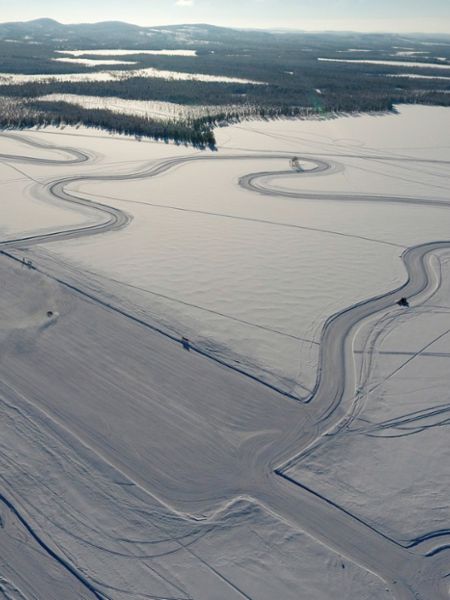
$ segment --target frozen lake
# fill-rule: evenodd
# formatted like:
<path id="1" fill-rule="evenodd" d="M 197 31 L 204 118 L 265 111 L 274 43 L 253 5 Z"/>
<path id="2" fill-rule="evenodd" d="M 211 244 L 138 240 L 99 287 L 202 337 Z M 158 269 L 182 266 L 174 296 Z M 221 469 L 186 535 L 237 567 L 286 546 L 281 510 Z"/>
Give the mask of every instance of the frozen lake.
<path id="1" fill-rule="evenodd" d="M 38 99 L 44 101 L 65 102 L 83 107 L 89 109 L 100 109 L 109 110 L 117 113 L 134 115 L 149 118 L 155 120 L 168 120 L 193 119 L 208 116 L 213 110 L 218 111 L 222 107 L 204 105 L 194 105 L 188 106 L 169 102 L 149 101 L 129 100 L 117 97 L 110 97 L 92 96 L 72 94 L 49 94 Z M 242 107 L 231 107 L 237 111 L 242 110 Z M 223 106 L 224 112 L 229 107 Z"/>
<path id="2" fill-rule="evenodd" d="M 363 64 L 382 65 L 398 67 L 412 67 L 425 68 L 446 69 L 450 69 L 450 65 L 446 65 L 427 62 L 401 61 L 389 60 L 390 61 L 382 60 L 356 59 L 344 59 L 322 58 L 318 58 L 319 61 L 345 63 Z"/>
<path id="3" fill-rule="evenodd" d="M 406 207 L 399 201 L 362 201 L 360 196 L 365 194 L 446 198 L 448 166 L 437 163 L 417 164 L 413 158 L 445 158 L 446 133 L 441 120 L 450 118 L 444 108 L 404 107 L 397 116 L 348 118 L 313 122 L 296 121 L 256 122 L 218 130 L 219 148 L 216 159 L 187 163 L 154 178 L 120 182 L 90 182 L 76 184 L 70 189 L 120 208 L 133 216 L 131 224 L 122 232 L 49 245 L 47 251 L 94 277 L 102 277 L 102 284 L 122 302 L 129 302 L 171 332 L 187 336 L 205 350 L 303 398 L 314 386 L 321 329 L 329 315 L 365 298 L 399 285 L 406 277 L 399 257 L 406 246 L 445 237 L 450 226 L 450 214 L 446 209 L 419 204 Z M 337 168 L 322 176 L 306 175 L 263 176 L 262 183 L 275 189 L 306 193 L 303 199 L 261 196 L 242 189 L 237 180 L 248 172 L 289 170 L 287 159 L 241 159 L 242 154 L 273 150 L 279 153 L 303 153 L 324 156 L 335 161 Z M 160 144 L 139 144 L 111 139 L 106 147 L 98 137 L 78 138 L 94 152 L 100 147 L 109 154 L 106 172 L 116 171 L 130 147 L 138 159 L 154 160 L 168 154 L 168 148 Z M 427 130 L 419 133 L 414 125 L 427 114 Z M 73 143 L 73 137 L 60 133 L 57 138 L 66 144 Z M 170 155 L 185 155 L 187 150 L 170 147 Z M 55 137 L 47 132 L 32 134 L 43 140 Z M 325 196 L 340 193 L 339 202 Z M 123 173 L 133 167 L 125 163 Z M 219 160 L 222 155 L 237 159 Z"/>
<path id="4" fill-rule="evenodd" d="M 5 554 L 5 588 L 15 600 L 19 589 L 36 589 L 42 597 L 114 598 L 253 599 L 445 599 L 448 564 L 448 409 L 449 306 L 449 237 L 450 111 L 441 107 L 401 106 L 397 114 L 314 120 L 252 121 L 217 130 L 218 150 L 213 152 L 71 128 L 22 132 L 0 136 L 2 198 L 0 326 L 0 388 L 2 493 L 0 542 Z M 408 309 L 397 306 L 401 293 L 387 293 L 407 282 Z M 26 540 L 26 554 L 17 553 L 17 538 Z M 179 343 L 189 337 L 190 353 Z"/>
<path id="5" fill-rule="evenodd" d="M 113 81 L 118 79 L 122 80 L 134 77 L 156 78 L 170 80 L 193 81 L 199 81 L 212 83 L 219 82 L 234 84 L 243 84 L 266 85 L 264 82 L 232 77 L 220 76 L 197 73 L 191 73 L 157 69 L 152 67 L 147 68 L 123 70 L 117 69 L 116 70 L 79 73 L 61 74 L 18 74 L 0 73 L 0 83 L 3 85 L 9 85 L 22 84 L 34 82 L 50 82 L 54 81 L 69 82 L 100 81 Z M 82 60 L 84 65 L 87 59 L 75 59 L 67 58 L 62 61 L 78 62 Z M 124 61 L 107 61 L 111 65 L 124 64 Z M 95 66 L 91 61 L 90 66 Z M 95 61 L 97 65 L 100 61 Z"/>
<path id="6" fill-rule="evenodd" d="M 196 50 L 181 49 L 175 50 L 143 50 L 138 48 L 136 49 L 106 49 L 98 50 L 100 49 L 90 50 L 65 50 L 57 51 L 58 53 L 75 57 L 79 57 L 87 55 L 92 56 L 113 56 L 146 55 L 178 56 L 194 57 L 198 55 Z"/>

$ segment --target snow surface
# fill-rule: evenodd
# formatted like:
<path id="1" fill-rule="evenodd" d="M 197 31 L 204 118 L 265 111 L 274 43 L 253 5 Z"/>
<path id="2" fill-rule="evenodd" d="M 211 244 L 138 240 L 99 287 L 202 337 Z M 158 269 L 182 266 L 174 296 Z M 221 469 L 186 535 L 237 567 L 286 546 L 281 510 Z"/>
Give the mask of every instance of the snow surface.
<path id="1" fill-rule="evenodd" d="M 305 404 L 260 384 L 260 380 L 305 398 L 315 384 L 323 325 L 332 313 L 399 286 L 407 278 L 401 256 L 407 246 L 448 238 L 449 111 L 440 107 L 400 107 L 400 114 L 308 121 L 251 122 L 216 131 L 220 149 L 214 153 L 71 128 L 0 135 L 2 183 L 7 191 L 0 263 L 0 454 L 2 479 L 0 546 L 6 556 L 1 583 L 5 597 L 21 600 L 36 580 L 35 594 L 40 597 L 178 598 L 199 600 L 296 598 L 366 600 L 392 598 L 440 598 L 446 563 L 445 532 L 448 528 L 448 390 L 450 253 L 436 250 L 430 262 L 430 284 L 405 310 L 394 304 L 348 331 L 358 375 L 352 404 L 319 421 L 321 405 Z M 89 237 L 11 246 L 13 238 L 91 224 L 99 218 L 97 211 L 49 197 L 49 182 L 81 175 L 92 179 L 66 184 L 65 191 L 126 211 L 132 219 L 126 228 Z M 181 160 L 157 176 L 120 181 L 116 178 L 155 167 L 161 159 Z M 70 147 L 81 150 L 91 161 L 51 164 L 51 143 L 63 148 L 54 157 L 70 157 Z M 294 154 L 305 168 L 316 158 L 331 167 L 286 174 Z M 257 193 L 242 183 L 250 172 L 260 174 L 255 180 L 267 193 Z M 183 350 L 178 338 L 186 334 L 201 352 Z M 22 256 L 32 258 L 36 270 L 19 262 Z M 41 153 L 25 140 L 46 144 Z"/>
<path id="2" fill-rule="evenodd" d="M 450 521 L 448 494 L 450 475 L 448 467 L 450 442 L 448 392 L 450 385 L 450 255 L 447 251 L 440 258 L 442 285 L 424 304 L 410 310 L 398 309 L 377 324 L 372 345 L 363 348 L 356 342 L 356 352 L 365 358 L 360 373 L 360 393 L 359 406 L 351 421 L 319 447 L 289 470 L 291 476 L 345 506 L 349 510 L 391 536 L 406 541 L 447 528 Z"/>
<path id="3" fill-rule="evenodd" d="M 2 380 L 0 384 L 2 487 L 24 520 L 33 524 L 36 537 L 49 544 L 102 592 L 115 600 L 130 598 L 197 598 L 201 600 L 248 597 L 271 600 L 279 594 L 284 598 L 330 598 L 330 590 L 339 597 L 365 599 L 391 598 L 377 578 L 278 519 L 259 503 L 238 491 L 249 489 L 239 454 L 257 433 L 283 437 L 289 422 L 293 425 L 302 412 L 299 404 L 281 399 L 252 381 L 242 384 L 241 377 L 185 351 L 159 335 L 130 322 L 48 279 L 2 257 L 0 264 L 1 278 L 7 285 L 0 297 L 2 349 Z M 19 569 L 29 588 L 34 573 L 48 568 L 39 551 L 25 570 L 22 556 L 10 555 L 12 584 L 18 581 L 13 569 Z M 223 498 L 230 500 L 199 520 L 173 508 L 183 506 L 191 511 L 212 507 Z M 7 537 L 9 526 L 0 531 L 0 540 L 10 552 L 14 547 Z M 228 485 L 234 486 L 234 494 L 222 496 Z M 282 418 L 277 426 L 273 420 L 276 412 Z"/>
<path id="4" fill-rule="evenodd" d="M 261 170 L 261 161 L 192 163 L 150 180 L 77 184 L 74 189 L 118 207 L 135 216 L 129 228 L 114 234 L 48 246 L 49 251 L 100 277 L 119 299 L 144 309 L 168 329 L 187 336 L 217 355 L 244 366 L 248 371 L 301 396 L 307 396 L 314 385 L 321 328 L 326 318 L 339 309 L 400 284 L 406 276 L 399 258 L 405 246 L 446 237 L 450 226 L 449 210 L 422 206 L 369 202 L 282 199 L 249 194 L 236 185 L 238 178 L 248 172 Z M 278 188 L 288 181 L 291 188 L 315 192 L 342 191 L 405 194 L 446 197 L 445 167 L 433 165 L 419 168 L 415 163 L 390 161 L 382 157 L 393 152 L 400 158 L 419 154 L 428 158 L 442 155 L 439 147 L 447 142 L 445 128 L 441 128 L 440 119 L 449 117 L 445 109 L 430 109 L 427 130 L 418 136 L 413 127 L 425 108 L 407 107 L 400 116 L 351 118 L 319 122 L 300 122 L 250 123 L 217 131 L 224 154 L 236 148 L 263 150 L 273 148 L 281 152 L 315 152 L 331 156 L 343 167 L 324 177 L 299 177 L 295 175 L 266 182 Z M 285 160 L 264 161 L 263 169 L 279 170 L 288 165 Z M 121 144 L 114 150 L 111 143 L 111 153 L 124 152 Z M 388 130 L 393 148 L 388 149 Z"/>
<path id="5" fill-rule="evenodd" d="M 41 96 L 38 100 L 59 102 L 59 101 L 71 103 L 90 109 L 104 109 L 123 114 L 128 114 L 147 117 L 153 119 L 161 120 L 187 118 L 197 118 L 211 114 L 211 112 L 219 113 L 223 107 L 217 106 L 188 106 L 169 102 L 129 100 L 117 97 L 111 97 L 91 96 L 72 94 L 50 94 L 45 96 Z M 224 106 L 223 110 L 231 109 Z M 236 107 L 237 110 L 242 107 Z"/>
<path id="6" fill-rule="evenodd" d="M 80 215 L 80 208 L 75 209 L 71 206 L 62 206 L 53 202 L 43 202 L 36 198 L 36 187 L 42 187 L 45 181 L 45 169 L 41 166 L 35 169 L 35 177 L 31 174 L 33 170 L 29 163 L 17 163 L 13 160 L 3 159 L 0 165 L 0 188 L 1 192 L 0 203 L 1 216 L 0 227 L 0 235 L 2 240 L 14 239 L 20 235 L 25 236 L 33 233 L 50 231 L 56 228 L 67 228 L 97 222 L 98 216 L 84 210 Z M 14 156 L 24 156 L 34 159 L 42 159 L 63 160 L 68 158 L 67 152 L 48 150 L 23 144 L 20 137 L 12 137 L 0 136 L 1 152 Z M 62 169 L 54 166 L 47 172 L 54 175 L 57 169 Z"/>
<path id="7" fill-rule="evenodd" d="M 427 79 L 446 80 L 450 80 L 450 77 L 440 76 L 435 76 L 431 75 L 431 76 L 416 74 L 398 73 L 400 74 L 389 74 L 386 76 L 391 77 L 404 77 L 414 79 Z"/>
<path id="8" fill-rule="evenodd" d="M 93 67 L 101 65 L 129 65 L 138 64 L 134 61 L 106 60 L 95 59 L 79 58 L 74 58 L 69 57 L 65 58 L 57 58 L 51 59 L 56 62 L 60 62 L 72 64 L 81 64 L 85 66 L 91 66 Z"/>
<path id="9" fill-rule="evenodd" d="M 99 49 L 91 50 L 61 50 L 55 52 L 67 55 L 71 55 L 75 57 L 78 57 L 86 55 L 91 56 L 107 56 L 150 55 L 177 56 L 182 56 L 193 57 L 197 56 L 197 50 L 185 50 L 181 49 L 175 50 L 143 50 L 138 48 L 136 49 L 107 49 L 97 50 Z"/>
<path id="10" fill-rule="evenodd" d="M 431 63 L 422 62 L 390 61 L 380 60 L 358 59 L 344 59 L 322 58 L 318 58 L 319 61 L 331 62 L 346 63 L 367 64 L 382 65 L 402 67 L 414 67 L 425 68 L 446 69 L 450 69 L 450 65 L 446 65 Z"/>
<path id="11" fill-rule="evenodd" d="M 67 82 L 102 81 L 110 81 L 128 79 L 134 77 L 159 78 L 173 80 L 232 83 L 260 85 L 268 85 L 264 82 L 238 78 L 197 73 L 190 73 L 156 69 L 152 67 L 148 68 L 123 70 L 101 71 L 90 73 L 52 74 L 18 74 L 0 73 L 0 83 L 3 85 L 11 85 L 38 82 L 58 81 Z"/>
<path id="12" fill-rule="evenodd" d="M 403 50 L 399 50 L 393 55 L 396 56 L 409 56 L 420 55 L 429 54 L 429 52 L 427 51 L 423 51 Z"/>

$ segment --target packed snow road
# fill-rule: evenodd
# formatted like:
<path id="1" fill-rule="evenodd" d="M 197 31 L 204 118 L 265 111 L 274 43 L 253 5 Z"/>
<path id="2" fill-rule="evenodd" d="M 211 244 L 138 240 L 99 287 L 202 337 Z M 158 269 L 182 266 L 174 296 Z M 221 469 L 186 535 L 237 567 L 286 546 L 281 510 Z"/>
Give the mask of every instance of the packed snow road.
<path id="1" fill-rule="evenodd" d="M 181 340 L 162 338 L 157 330 L 118 306 L 107 303 L 39 269 L 39 264 L 31 267 L 36 281 L 54 280 L 61 289 L 62 306 L 72 307 L 39 342 L 40 359 L 14 350 L 4 359 L 4 381 L 53 418 L 94 451 L 96 455 L 149 494 L 153 494 L 184 515 L 204 513 L 236 497 L 250 496 L 284 519 L 383 579 L 398 599 L 447 598 L 444 536 L 438 536 L 432 552 L 422 553 L 420 545 L 408 547 L 388 537 L 345 509 L 290 478 L 285 472 L 289 464 L 341 422 L 357 400 L 352 344 L 357 329 L 364 323 L 391 310 L 400 296 L 406 296 L 414 303 L 419 303 L 439 284 L 428 259 L 436 251 L 450 247 L 450 241 L 437 241 L 408 248 L 402 257 L 408 276 L 403 286 L 350 307 L 329 318 L 322 333 L 316 386 L 305 403 L 253 380 L 195 353 L 180 352 Z M 196 155 L 162 160 L 139 171 L 123 175 L 78 175 L 50 181 L 38 195 L 89 208 L 101 217 L 97 224 L 0 241 L 0 248 L 7 259 L 19 261 L 17 250 L 52 241 L 76 238 L 121 229 L 129 223 L 130 217 L 120 209 L 86 199 L 67 189 L 70 184 L 89 181 L 118 181 L 150 178 L 192 161 L 291 160 L 292 154 L 243 154 Z M 301 199 L 315 197 L 312 193 L 288 192 L 263 185 L 268 175 L 287 175 L 290 171 L 252 173 L 240 179 L 242 188 L 261 194 Z M 450 202 L 425 198 L 319 193 L 316 198 L 449 206 Z M 3 161 L 38 161 L 44 164 L 75 164 L 89 160 L 89 155 L 76 150 L 55 148 L 75 157 L 59 161 L 0 154 Z M 313 167 L 294 176 L 324 175 L 339 166 L 334 162 L 305 156 L 299 158 Z M 79 402 L 61 405 L 59 398 L 76 388 Z M 118 386 L 113 377 L 118 364 L 127 384 Z M 130 414 L 139 415 L 139 423 L 131 423 L 127 432 L 122 429 Z M 68 361 L 74 374 L 85 372 L 87 381 L 79 382 L 67 370 Z M 102 356 L 101 371 L 90 361 Z M 18 290 L 12 284 L 9 293 L 10 302 Z M 95 408 L 90 402 L 89 388 L 96 397 Z M 79 356 L 88 339 L 88 355 Z M 64 386 L 54 395 L 55 380 Z M 156 399 L 147 406 L 149 394 Z M 73 575 L 77 565 L 68 566 Z M 95 330 L 95 340 L 88 332 Z"/>

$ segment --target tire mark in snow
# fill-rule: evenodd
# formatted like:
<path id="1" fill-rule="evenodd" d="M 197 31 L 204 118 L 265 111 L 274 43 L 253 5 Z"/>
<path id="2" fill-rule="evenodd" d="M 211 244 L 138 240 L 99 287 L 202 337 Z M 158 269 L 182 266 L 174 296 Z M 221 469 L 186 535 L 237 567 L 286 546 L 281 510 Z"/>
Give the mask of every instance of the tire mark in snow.
<path id="1" fill-rule="evenodd" d="M 57 147 L 33 140 L 32 138 L 22 135 L 18 135 L 1 131 L 0 138 L 8 138 L 25 144 L 40 150 L 62 151 L 74 157 L 70 159 L 54 159 L 25 156 L 0 153 L 0 159 L 7 161 L 10 160 L 25 163 L 56 166 L 57 165 L 65 166 L 78 164 L 87 162 L 92 159 L 92 155 L 74 148 L 64 147 Z"/>
<path id="2" fill-rule="evenodd" d="M 390 196 L 379 194 L 348 193 L 342 192 L 337 193 L 317 192 L 300 192 L 268 187 L 260 183 L 259 180 L 265 178 L 280 175 L 276 172 L 260 172 L 248 174 L 240 178 L 239 183 L 244 189 L 264 195 L 284 197 L 295 199 L 334 201 L 363 202 L 381 202 L 397 204 L 403 204 L 424 206 L 429 206 L 439 208 L 448 208 L 450 204 L 449 200 L 442 198 L 429 198 L 413 196 L 398 196 L 394 195 Z M 373 241 L 381 241 L 379 240 L 370 240 Z M 404 245 L 399 245 L 404 248 Z"/>
<path id="3" fill-rule="evenodd" d="M 449 329 L 434 338 L 420 349 L 414 353 L 405 361 L 400 365 L 380 382 L 365 392 L 365 394 L 369 394 L 384 384 L 412 361 L 418 357 L 435 343 L 440 340 L 446 336 L 450 333 L 450 329 Z"/>
<path id="4" fill-rule="evenodd" d="M 196 154 L 196 155 L 172 158 L 160 161 L 150 167 L 137 172 L 115 176 L 109 175 L 100 175 L 69 177 L 51 182 L 46 187 L 48 193 L 54 198 L 87 207 L 109 216 L 108 220 L 97 224 L 36 235 L 31 235 L 0 243 L 0 249 L 20 247 L 93 235 L 123 228 L 129 223 L 130 217 L 124 212 L 106 204 L 100 203 L 66 191 L 67 185 L 75 183 L 93 181 L 125 181 L 153 177 L 164 173 L 175 167 L 195 161 L 223 160 L 227 161 L 264 159 L 269 160 L 279 159 L 288 161 L 293 157 L 292 153 L 275 153 L 271 154 L 246 154 L 217 156 Z M 196 352 L 264 385 L 288 398 L 298 401 L 304 401 L 297 394 L 293 394 L 265 380 L 234 364 L 220 358 L 216 355 L 193 344 L 191 348 Z M 315 163 L 315 167 L 305 172 L 308 176 L 322 174 L 333 167 L 333 163 L 308 157 L 305 161 Z M 181 341 L 154 325 L 153 329 L 180 343 Z M 371 242 L 375 241 L 392 245 L 392 243 L 368 238 L 361 238 Z M 253 180 L 261 174 L 247 176 Z M 99 298 L 88 295 L 92 299 L 98 302 Z M 299 194 L 303 198 L 309 197 L 309 194 Z M 246 188 L 244 183 L 242 178 L 239 184 Z M 140 324 L 150 325 L 139 319 Z M 116 310 L 115 306 L 107 305 L 111 309 Z M 348 236 L 340 231 L 338 235 Z M 118 311 L 126 316 L 125 311 Z M 279 193 L 267 192 L 274 195 Z M 327 233 L 333 233 L 330 229 Z M 56 281 L 63 283 L 60 279 Z"/>
<path id="5" fill-rule="evenodd" d="M 104 198 L 110 200 L 134 204 L 144 205 L 152 207 L 194 214 L 198 214 L 222 218 L 256 223 L 266 225 L 317 232 L 337 236 L 356 239 L 405 249 L 404 245 L 388 241 L 355 234 L 346 233 L 335 230 L 300 225 L 292 223 L 288 223 L 250 217 L 246 217 L 237 215 L 192 209 L 172 205 L 168 205 L 136 200 L 131 200 L 96 194 L 93 198 Z M 292 171 L 286 172 L 292 175 Z M 282 172 L 275 174 L 282 175 Z"/>
<path id="6" fill-rule="evenodd" d="M 66 288 L 118 314 L 167 338 L 183 347 L 183 340 L 179 337 L 158 326 L 143 319 L 119 307 L 60 278 L 42 270 L 35 265 L 31 265 L 29 268 L 46 276 Z M 191 343 L 189 350 L 217 363 L 266 387 L 287 398 L 297 402 L 304 402 L 299 397 L 284 390 L 237 366 L 224 360 L 204 349 Z M 22 264 L 22 259 L 2 249 L 2 242 L 0 242 L 0 253 L 18 263 Z"/>
<path id="7" fill-rule="evenodd" d="M 101 592 L 86 578 L 80 573 L 64 558 L 60 556 L 45 542 L 41 538 L 33 528 L 22 515 L 12 502 L 11 502 L 2 494 L 0 494 L 0 500 L 15 516 L 30 535 L 45 552 L 59 564 L 82 584 L 86 589 L 92 593 L 93 597 L 99 600 L 104 600 L 110 598 Z"/>
<path id="8" fill-rule="evenodd" d="M 10 581 L 2 576 L 0 576 L 0 592 L 2 592 L 4 600 L 30 600 L 29 597 L 25 596 L 21 590 L 15 585 Z"/>
<path id="9" fill-rule="evenodd" d="M 438 426 L 447 425 L 450 423 L 450 405 L 443 405 L 400 416 L 380 423 L 371 424 L 367 427 L 351 430 L 356 433 L 367 434 L 372 434 L 386 430 L 392 429 L 396 429 L 400 431 L 406 431 L 414 433 Z M 444 420 L 421 425 L 421 421 L 442 415 L 449 415 Z M 383 435 L 373 435 L 373 437 L 402 437 L 402 435 Z M 411 427 L 406 427 L 409 425 L 414 425 Z"/>
<path id="10" fill-rule="evenodd" d="M 197 309 L 240 323 L 259 329 L 285 337 L 299 341 L 305 342 L 319 346 L 319 342 L 311 339 L 305 338 L 256 323 L 246 320 L 199 305 L 187 302 L 169 295 L 163 294 L 150 289 L 133 284 L 121 281 L 112 277 L 102 275 L 101 277 L 106 280 L 129 288 L 144 292 L 157 297 L 171 301 L 178 304 Z M 87 270 L 83 272 L 87 272 L 95 276 L 99 276 L 97 274 Z"/>
<path id="11" fill-rule="evenodd" d="M 391 351 L 387 350 L 385 351 L 377 351 L 377 355 L 398 356 L 411 356 L 415 355 L 415 352 L 409 351 Z M 449 358 L 450 358 L 450 352 L 426 352 L 426 351 L 419 354 L 423 357 Z M 366 354 L 366 350 L 356 350 L 354 354 Z"/>

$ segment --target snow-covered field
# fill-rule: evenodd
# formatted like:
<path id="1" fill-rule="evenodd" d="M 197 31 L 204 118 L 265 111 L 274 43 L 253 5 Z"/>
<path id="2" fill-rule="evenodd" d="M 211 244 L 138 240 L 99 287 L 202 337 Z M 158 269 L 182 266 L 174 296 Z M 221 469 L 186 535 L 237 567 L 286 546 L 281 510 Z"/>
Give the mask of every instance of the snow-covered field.
<path id="1" fill-rule="evenodd" d="M 400 108 L 400 115 L 345 117 L 330 120 L 249 122 L 216 131 L 219 151 L 212 152 L 73 129 L 32 131 L 0 137 L 2 201 L 0 291 L 1 522 L 0 547 L 9 553 L 1 585 L 13 600 L 25 598 L 35 577 L 37 598 L 192 598 L 209 600 L 293 598 L 367 600 L 382 598 L 448 599 L 448 535 L 448 396 L 450 254 L 445 245 L 450 227 L 448 198 L 450 110 L 413 106 Z M 396 306 L 401 293 L 383 296 L 408 280 L 411 308 Z M 15 558 L 18 537 L 27 550 Z M 190 353 L 180 345 L 181 336 L 189 337 Z M 294 155 L 301 168 L 295 173 L 289 165 Z M 403 253 L 417 245 L 417 259 Z"/>
<path id="2" fill-rule="evenodd" d="M 147 68 L 123 70 L 102 71 L 64 74 L 18 74 L 0 73 L 0 83 L 3 85 L 9 85 L 22 84 L 34 82 L 50 82 L 54 81 L 69 82 L 102 81 L 113 81 L 118 79 L 122 80 L 134 77 L 155 78 L 170 80 L 191 81 L 200 81 L 210 83 L 218 82 L 243 84 L 266 85 L 264 82 L 232 77 L 194 73 L 181 72 L 157 69 L 152 67 Z M 118 60 L 113 62 L 118 65 Z"/>
<path id="3" fill-rule="evenodd" d="M 400 158 L 414 155 L 413 133 L 408 140 L 402 132 L 417 118 L 417 110 L 405 109 L 404 117 L 366 117 L 313 123 L 283 121 L 263 124 L 257 122 L 218 131 L 224 153 L 241 156 L 241 150 L 263 152 L 271 148 L 280 153 L 306 151 L 334 157 L 337 168 L 325 176 L 293 175 L 263 177 L 262 183 L 279 189 L 328 194 L 349 192 L 358 196 L 358 201 L 348 199 L 283 199 L 250 194 L 237 185 L 238 178 L 249 172 L 282 170 L 289 166 L 287 159 L 259 159 L 213 160 L 189 163 L 152 179 L 118 182 L 82 182 L 70 188 L 89 198 L 97 198 L 134 215 L 130 227 L 111 236 L 101 236 L 48 246 L 48 251 L 102 277 L 117 297 L 146 311 L 168 330 L 189 337 L 203 348 L 299 396 L 307 396 L 314 385 L 321 328 L 327 316 L 355 302 L 400 284 L 406 275 L 399 258 L 405 246 L 446 237 L 450 222 L 450 211 L 442 207 L 431 210 L 426 206 L 395 203 L 361 201 L 363 193 L 446 197 L 447 190 L 440 166 L 429 165 L 417 173 L 417 163 L 386 160 L 383 156 L 392 152 Z M 389 129 L 393 145 L 408 143 L 411 150 L 371 147 L 384 139 Z M 434 143 L 435 129 L 421 135 L 420 144 Z M 355 135 L 365 130 L 368 140 L 359 142 Z M 437 126 L 439 114 L 446 115 L 445 109 L 435 109 Z M 437 155 L 432 148 L 424 152 L 427 157 Z M 446 134 L 442 129 L 442 145 Z"/>
<path id="4" fill-rule="evenodd" d="M 92 96 L 72 94 L 49 94 L 38 98 L 43 101 L 65 102 L 77 105 L 89 109 L 103 109 L 122 114 L 128 114 L 160 120 L 196 119 L 212 114 L 216 114 L 225 111 L 245 112 L 242 106 L 210 106 L 206 105 L 190 106 L 169 102 L 149 101 L 129 100 L 117 97 L 110 97 Z"/>
<path id="5" fill-rule="evenodd" d="M 403 77 L 413 79 L 422 79 L 449 80 L 450 78 L 450 77 L 440 76 L 431 76 L 416 74 L 398 73 L 400 74 L 389 74 L 386 76 L 391 77 Z"/>
<path id="6" fill-rule="evenodd" d="M 429 52 L 427 51 L 423 51 L 403 50 L 397 50 L 393 56 L 411 56 L 429 54 Z"/>
<path id="7" fill-rule="evenodd" d="M 127 61 L 110 59 L 97 59 L 81 58 L 68 57 L 64 58 L 57 58 L 51 59 L 56 62 L 60 62 L 72 64 L 81 64 L 85 66 L 90 66 L 92 67 L 106 65 L 131 65 L 137 63 L 134 61 Z"/>
<path id="8" fill-rule="evenodd" d="M 382 60 L 356 59 L 345 59 L 323 58 L 322 57 L 317 59 L 320 61 L 342 63 L 365 64 L 382 65 L 400 67 L 413 67 L 422 68 L 445 69 L 450 69 L 450 65 L 437 64 L 424 62 L 402 61 L 388 60 L 390 61 Z"/>
<path id="9" fill-rule="evenodd" d="M 97 50 L 65 50 L 55 51 L 58 53 L 75 57 L 79 57 L 87 55 L 90 56 L 108 56 L 151 55 L 174 56 L 180 56 L 193 57 L 197 56 L 197 50 L 157 50 L 127 49 L 104 49 L 100 50 L 96 49 Z"/>
<path id="10" fill-rule="evenodd" d="M 326 442 L 289 469 L 290 475 L 335 501 L 387 534 L 405 542 L 417 539 L 432 532 L 447 530 L 450 519 L 450 509 L 447 502 L 450 477 L 448 466 L 449 431 L 450 345 L 450 254 L 445 252 L 440 255 L 439 269 L 443 284 L 427 301 L 412 310 L 399 310 L 385 316 L 373 327 L 369 343 L 362 345 L 356 340 L 355 347 L 359 368 L 359 390 L 358 401 L 351 418 L 344 427 L 330 434 Z"/>

